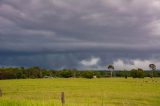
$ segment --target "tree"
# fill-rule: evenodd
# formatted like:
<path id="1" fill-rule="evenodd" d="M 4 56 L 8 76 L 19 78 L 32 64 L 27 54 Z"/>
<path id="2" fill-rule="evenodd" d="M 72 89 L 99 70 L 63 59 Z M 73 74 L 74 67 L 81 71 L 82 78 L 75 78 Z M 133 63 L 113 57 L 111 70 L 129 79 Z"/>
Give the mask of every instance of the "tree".
<path id="1" fill-rule="evenodd" d="M 156 65 L 154 64 L 149 64 L 149 68 L 151 69 L 152 73 L 151 74 L 151 78 L 154 77 L 154 72 L 156 69 Z"/>
<path id="2" fill-rule="evenodd" d="M 131 72 L 131 76 L 134 78 L 144 78 L 144 70 L 140 68 L 136 69 L 132 69 Z"/>
<path id="3" fill-rule="evenodd" d="M 111 75 L 112 78 L 112 72 L 114 70 L 114 66 L 112 65 L 108 65 L 108 69 L 111 73 L 110 75 Z"/>
<path id="4" fill-rule="evenodd" d="M 28 78 L 41 78 L 42 77 L 41 68 L 37 66 L 34 66 L 27 69 Z"/>
<path id="5" fill-rule="evenodd" d="M 61 77 L 66 78 L 74 77 L 73 76 L 73 72 L 71 70 L 65 69 L 60 72 Z"/>

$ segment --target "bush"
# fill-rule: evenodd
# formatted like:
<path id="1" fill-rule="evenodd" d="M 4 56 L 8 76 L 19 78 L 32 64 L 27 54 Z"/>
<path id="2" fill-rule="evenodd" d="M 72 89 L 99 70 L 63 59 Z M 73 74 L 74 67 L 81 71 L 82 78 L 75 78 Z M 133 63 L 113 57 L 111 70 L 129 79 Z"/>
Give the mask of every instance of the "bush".
<path id="1" fill-rule="evenodd" d="M 97 78 L 101 78 L 102 76 L 100 72 L 96 71 L 95 70 L 94 74 Z"/>
<path id="2" fill-rule="evenodd" d="M 82 77 L 85 78 L 89 78 L 89 79 L 93 78 L 94 74 L 92 71 L 86 71 L 82 73 Z"/>

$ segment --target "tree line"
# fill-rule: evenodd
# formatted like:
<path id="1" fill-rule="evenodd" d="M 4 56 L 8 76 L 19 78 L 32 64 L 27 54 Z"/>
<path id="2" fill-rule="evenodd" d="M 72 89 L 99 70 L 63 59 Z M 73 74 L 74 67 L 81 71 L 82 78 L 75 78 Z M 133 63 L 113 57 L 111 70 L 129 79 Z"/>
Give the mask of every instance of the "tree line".
<path id="1" fill-rule="evenodd" d="M 141 68 L 129 70 L 114 70 L 114 66 L 112 65 L 108 65 L 108 69 L 107 71 L 105 70 L 97 71 L 89 70 L 83 71 L 75 69 L 71 69 L 55 70 L 49 70 L 41 68 L 36 66 L 27 68 L 22 67 L 18 67 L 12 68 L 14 67 L 4 68 L 0 68 L 0 79 L 19 79 L 36 78 L 50 78 L 54 77 L 65 78 L 71 78 L 69 77 L 78 78 L 91 78 L 96 77 L 96 78 L 113 77 L 125 77 L 123 78 L 131 77 L 135 78 L 154 77 L 160 77 L 160 71 L 157 71 L 154 65 L 152 64 L 148 66 L 151 68 L 151 71 L 145 71 L 142 69 Z"/>

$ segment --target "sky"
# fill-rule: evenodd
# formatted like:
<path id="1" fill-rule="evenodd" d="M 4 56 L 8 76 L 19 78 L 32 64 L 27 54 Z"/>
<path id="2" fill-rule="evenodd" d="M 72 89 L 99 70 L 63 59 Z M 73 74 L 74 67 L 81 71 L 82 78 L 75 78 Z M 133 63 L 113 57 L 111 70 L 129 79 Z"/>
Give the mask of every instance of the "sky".
<path id="1" fill-rule="evenodd" d="M 149 69 L 148 65 L 152 63 L 156 65 L 158 70 L 160 67 L 160 0 L 0 0 L 0 67 L 6 67 L 21 66 L 25 67 L 38 66 L 45 68 L 54 69 L 75 68 L 83 70 L 86 69 L 92 69 L 96 70 L 105 69 L 108 64 L 113 64 L 117 70 L 137 68 Z"/>

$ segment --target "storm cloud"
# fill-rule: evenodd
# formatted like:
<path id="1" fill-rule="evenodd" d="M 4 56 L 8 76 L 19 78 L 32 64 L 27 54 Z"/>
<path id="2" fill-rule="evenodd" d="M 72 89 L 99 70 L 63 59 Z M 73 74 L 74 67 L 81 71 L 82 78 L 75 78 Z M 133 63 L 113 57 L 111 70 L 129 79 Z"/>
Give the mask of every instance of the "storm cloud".
<path id="1" fill-rule="evenodd" d="M 125 65 L 127 69 L 134 67 L 141 67 L 147 70 L 149 63 L 157 64 L 160 68 L 159 60 L 160 62 L 160 41 L 160 1 L 158 0 L 95 0 L 87 0 L 83 1 L 77 0 L 0 0 L 0 66 L 22 66 L 26 67 L 35 65 L 47 68 L 59 69 L 66 68 L 91 69 L 105 69 L 105 65 L 114 63 L 117 69 L 123 69 Z M 145 67 L 141 64 L 145 62 Z"/>

